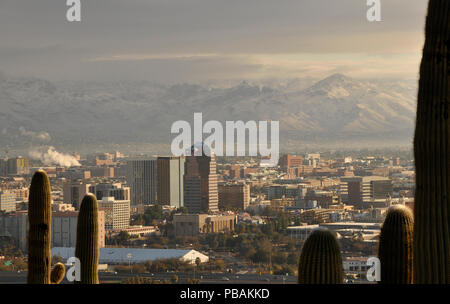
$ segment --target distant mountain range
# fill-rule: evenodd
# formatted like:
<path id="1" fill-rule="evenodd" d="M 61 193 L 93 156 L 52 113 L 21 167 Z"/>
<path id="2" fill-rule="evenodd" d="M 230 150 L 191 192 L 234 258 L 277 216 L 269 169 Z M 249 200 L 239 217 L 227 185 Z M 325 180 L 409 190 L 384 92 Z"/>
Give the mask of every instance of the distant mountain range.
<path id="1" fill-rule="evenodd" d="M 415 82 L 361 81 L 338 73 L 316 82 L 292 81 L 266 84 L 245 82 L 225 88 L 192 84 L 162 85 L 144 82 L 103 83 L 61 82 L 54 83 L 41 79 L 0 76 L 0 145 L 21 145 L 26 141 L 39 141 L 47 132 L 51 139 L 46 138 L 51 144 L 72 147 L 79 145 L 94 145 L 110 143 L 125 144 L 131 142 L 156 143 L 169 145 L 174 135 L 170 134 L 171 124 L 177 120 L 193 121 L 193 112 L 203 112 L 203 120 L 244 120 L 280 120 L 281 145 L 294 146 L 298 144 L 317 143 L 369 143 L 382 146 L 386 143 L 410 143 L 413 131 L 416 106 L 416 86 Z M 28 136 L 34 132 L 43 136 Z"/>

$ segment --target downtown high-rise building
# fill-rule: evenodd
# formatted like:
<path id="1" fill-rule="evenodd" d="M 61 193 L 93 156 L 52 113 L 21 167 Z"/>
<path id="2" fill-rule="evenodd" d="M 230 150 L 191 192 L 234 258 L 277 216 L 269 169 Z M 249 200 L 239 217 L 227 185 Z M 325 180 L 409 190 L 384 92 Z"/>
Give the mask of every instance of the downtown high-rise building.
<path id="1" fill-rule="evenodd" d="M 378 200 L 385 200 L 387 196 L 391 196 L 393 192 L 393 187 L 392 182 L 389 178 L 378 176 L 364 176 L 362 177 L 356 176 L 354 177 L 346 177 L 340 179 L 340 194 L 344 202 L 350 205 L 361 205 L 361 204 Z"/>
<path id="2" fill-rule="evenodd" d="M 99 184 L 93 185 L 89 187 L 89 192 L 94 194 L 96 196 L 97 200 L 102 200 L 103 197 L 113 197 L 117 200 L 130 200 L 130 187 L 122 185 L 121 183 L 101 183 Z"/>
<path id="3" fill-rule="evenodd" d="M 18 156 L 20 157 L 8 159 L 0 159 L 0 176 L 14 176 L 26 174 L 29 174 L 30 170 L 29 169 L 29 159 L 25 158 Z"/>
<path id="4" fill-rule="evenodd" d="M 184 189 L 183 184 L 185 165 L 185 157 L 180 157 L 168 156 L 166 157 L 158 157 L 157 162 L 157 170 L 158 188 L 157 192 L 158 204 L 163 205 L 169 205 L 173 207 L 179 208 L 184 206 Z"/>
<path id="5" fill-rule="evenodd" d="M 105 215 L 104 214 L 105 222 L 104 220 L 106 230 L 118 230 L 128 228 L 130 223 L 130 213 L 131 209 L 129 200 L 117 200 L 112 197 L 103 197 L 102 200 L 98 201 L 98 206 L 99 210 L 104 211 Z"/>
<path id="6" fill-rule="evenodd" d="M 215 157 L 212 152 L 210 157 L 203 153 L 199 156 L 194 156 L 193 150 L 190 156 L 186 156 L 184 180 L 184 204 L 189 213 L 213 213 L 219 211 L 218 204 L 218 188 Z"/>
<path id="7" fill-rule="evenodd" d="M 219 202 L 219 208 L 222 210 L 238 210 L 242 211 L 246 209 L 249 205 L 250 201 L 250 187 L 248 184 L 235 182 L 236 183 L 227 183 L 219 184 L 218 190 Z"/>
<path id="8" fill-rule="evenodd" d="M 129 160 L 127 163 L 127 175 L 126 177 L 128 186 L 130 187 L 131 193 L 131 205 L 135 206 L 153 204 L 157 204 L 157 159 L 140 159 L 138 160 Z"/>
<path id="9" fill-rule="evenodd" d="M 84 181 L 71 181 L 73 182 L 69 182 L 65 183 L 63 187 L 64 203 L 69 204 L 71 204 L 78 210 L 85 195 L 89 193 L 90 193 L 89 189 L 91 185 L 83 182 Z"/>

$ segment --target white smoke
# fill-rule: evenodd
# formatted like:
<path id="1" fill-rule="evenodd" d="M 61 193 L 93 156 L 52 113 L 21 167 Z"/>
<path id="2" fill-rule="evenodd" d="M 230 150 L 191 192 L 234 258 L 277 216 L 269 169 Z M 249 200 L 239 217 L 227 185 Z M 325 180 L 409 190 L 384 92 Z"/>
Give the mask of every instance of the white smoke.
<path id="1" fill-rule="evenodd" d="M 43 164 L 48 166 L 51 165 L 56 165 L 64 167 L 81 166 L 81 165 L 75 157 L 69 154 L 66 154 L 56 151 L 55 147 L 49 146 L 47 147 L 43 147 L 35 148 L 29 152 L 29 156 L 33 159 L 40 160 Z"/>
<path id="2" fill-rule="evenodd" d="M 49 142 L 51 141 L 51 137 L 49 133 L 47 132 L 38 132 L 30 131 L 26 130 L 22 125 L 21 127 L 19 127 L 20 134 L 21 136 L 25 136 L 37 141 L 44 142 Z"/>

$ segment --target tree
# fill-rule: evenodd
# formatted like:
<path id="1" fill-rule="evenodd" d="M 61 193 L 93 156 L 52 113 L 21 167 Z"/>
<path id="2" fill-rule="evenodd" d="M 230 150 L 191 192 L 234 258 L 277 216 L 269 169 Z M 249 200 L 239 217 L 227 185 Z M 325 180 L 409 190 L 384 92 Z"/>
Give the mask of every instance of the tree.
<path id="1" fill-rule="evenodd" d="M 130 238 L 130 236 L 128 232 L 124 231 L 120 231 L 116 238 L 120 245 L 121 244 L 126 244 L 126 243 Z"/>
<path id="2" fill-rule="evenodd" d="M 287 261 L 287 259 L 285 254 L 280 252 L 277 252 L 272 258 L 273 263 L 278 264 L 285 264 Z"/>
<path id="3" fill-rule="evenodd" d="M 288 263 L 286 264 L 292 265 L 296 265 L 298 261 L 298 255 L 294 253 L 290 253 L 287 258 L 286 262 Z"/>
<path id="4" fill-rule="evenodd" d="M 178 283 L 179 279 L 177 275 L 174 274 L 171 278 L 171 282 L 174 284 Z"/>
<path id="5" fill-rule="evenodd" d="M 146 270 L 146 268 L 144 264 L 136 264 L 132 266 L 132 271 L 133 273 L 137 273 L 140 274 L 145 272 Z"/>
<path id="6" fill-rule="evenodd" d="M 262 248 L 258 248 L 255 253 L 250 257 L 253 262 L 256 263 L 268 263 L 270 258 L 270 252 Z"/>
<path id="7" fill-rule="evenodd" d="M 147 208 L 144 213 L 145 224 L 148 225 L 153 225 L 154 221 L 157 220 L 163 219 L 163 213 L 162 206 L 160 205 L 155 205 Z"/>
<path id="8" fill-rule="evenodd" d="M 187 214 L 188 213 L 188 209 L 185 207 L 181 207 L 177 209 L 177 212 L 184 214 Z"/>

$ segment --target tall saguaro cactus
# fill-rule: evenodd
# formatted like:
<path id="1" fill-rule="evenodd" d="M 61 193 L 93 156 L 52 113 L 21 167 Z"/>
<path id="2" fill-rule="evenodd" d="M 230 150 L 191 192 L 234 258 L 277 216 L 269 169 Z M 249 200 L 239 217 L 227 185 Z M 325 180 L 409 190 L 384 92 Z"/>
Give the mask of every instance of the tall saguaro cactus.
<path id="1" fill-rule="evenodd" d="M 87 284 L 98 284 L 98 276 L 99 246 L 98 207 L 97 199 L 94 195 L 88 194 L 83 199 L 81 204 L 78 218 L 76 246 L 75 256 L 80 260 L 81 266 L 81 281 L 78 283 Z"/>
<path id="2" fill-rule="evenodd" d="M 315 230 L 308 238 L 305 242 L 302 249 L 299 262 L 298 277 L 298 284 L 342 284 L 344 276 L 342 259 L 339 245 L 334 234 L 327 230 L 321 230 Z"/>
<path id="3" fill-rule="evenodd" d="M 27 282 L 30 284 L 50 284 L 51 254 L 50 244 L 51 240 L 51 190 L 49 178 L 44 171 L 38 170 L 34 175 L 31 182 L 29 197 L 28 215 L 29 223 L 28 252 L 28 271 Z"/>
<path id="4" fill-rule="evenodd" d="M 428 13 L 426 20 L 425 42 L 420 70 L 420 74 L 414 148 L 416 171 L 416 187 L 414 213 L 415 222 L 414 233 L 414 283 L 450 283 L 450 174 L 450 128 L 449 121 L 450 53 L 450 0 L 429 0 Z"/>
<path id="5" fill-rule="evenodd" d="M 388 211 L 381 230 L 378 255 L 381 263 L 381 283 L 392 284 L 409 284 L 413 283 L 413 229 L 414 221 L 412 212 L 408 207 L 401 205 L 394 205 Z"/>

